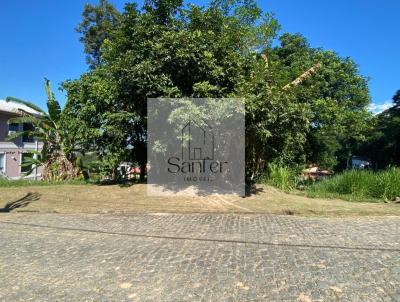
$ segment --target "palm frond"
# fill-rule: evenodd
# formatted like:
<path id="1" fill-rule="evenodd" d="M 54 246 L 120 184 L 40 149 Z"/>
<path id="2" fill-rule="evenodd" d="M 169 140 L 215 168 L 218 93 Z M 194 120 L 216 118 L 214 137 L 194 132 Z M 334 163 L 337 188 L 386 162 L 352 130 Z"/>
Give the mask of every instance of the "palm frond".
<path id="1" fill-rule="evenodd" d="M 36 131 L 28 130 L 24 131 L 22 131 L 7 135 L 5 139 L 7 141 L 11 141 L 17 138 L 24 136 L 35 137 L 40 138 L 38 137 L 42 137 L 42 135 Z"/>
<path id="2" fill-rule="evenodd" d="M 31 174 L 35 168 L 36 168 L 43 165 L 41 154 L 40 152 L 32 150 L 31 149 L 28 153 L 33 155 L 36 154 L 39 156 L 36 158 L 32 157 L 28 157 L 24 158 L 24 162 L 20 164 L 20 167 L 23 168 L 28 168 L 30 169 L 22 174 L 25 176 L 27 176 Z"/>
<path id="3" fill-rule="evenodd" d="M 60 117 L 61 111 L 61 107 L 58 101 L 55 99 L 54 94 L 51 89 L 51 85 L 49 80 L 45 77 L 45 88 L 47 96 L 47 106 L 50 118 L 55 121 L 58 121 Z"/>
<path id="4" fill-rule="evenodd" d="M 21 174 L 24 176 L 28 176 L 38 167 L 36 166 L 32 164 L 33 165 L 29 165 L 26 167 L 31 167 L 29 170 Z"/>
<path id="5" fill-rule="evenodd" d="M 11 141 L 15 140 L 15 139 L 20 137 L 24 135 L 23 134 L 22 132 L 15 132 L 17 133 L 10 134 L 5 137 L 5 141 Z"/>
<path id="6" fill-rule="evenodd" d="M 38 155 L 39 157 L 40 158 L 42 154 L 42 152 L 40 151 L 32 150 L 28 150 L 27 154 L 28 153 L 34 155 Z M 29 157 L 25 159 L 31 160 L 29 159 L 34 159 L 30 157 Z"/>
<path id="7" fill-rule="evenodd" d="M 40 123 L 40 119 L 36 117 L 32 116 L 21 116 L 23 117 L 18 117 L 9 119 L 7 122 L 9 124 L 30 123 L 36 125 Z"/>
<path id="8" fill-rule="evenodd" d="M 26 101 L 13 97 L 8 96 L 7 98 L 6 96 L 6 102 L 12 102 L 24 105 L 32 109 L 42 113 L 45 114 L 46 114 L 40 107 L 28 101 Z"/>
<path id="9" fill-rule="evenodd" d="M 24 158 L 24 163 L 21 163 L 21 167 L 28 167 L 29 165 L 33 165 L 33 164 L 38 166 L 42 164 L 41 160 L 40 159 L 40 158 L 39 158 L 28 157 Z"/>

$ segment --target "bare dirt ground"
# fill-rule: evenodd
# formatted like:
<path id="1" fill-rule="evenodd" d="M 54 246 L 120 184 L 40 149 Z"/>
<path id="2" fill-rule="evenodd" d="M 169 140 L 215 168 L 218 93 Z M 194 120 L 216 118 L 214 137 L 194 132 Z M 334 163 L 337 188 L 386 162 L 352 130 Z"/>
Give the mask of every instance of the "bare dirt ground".
<path id="1" fill-rule="evenodd" d="M 300 193 L 294 194 L 287 194 L 267 186 L 259 186 L 256 193 L 244 198 L 230 195 L 215 195 L 206 197 L 184 196 L 173 196 L 163 197 L 147 196 L 146 184 L 139 184 L 126 187 L 122 187 L 115 185 L 106 186 L 88 185 L 74 185 L 40 186 L 0 188 L 0 212 L 31 212 L 54 213 L 124 213 L 147 212 L 192 213 L 261 213 L 309 216 L 380 216 L 385 215 L 400 216 L 400 204 L 349 202 L 340 200 L 308 198 Z"/>

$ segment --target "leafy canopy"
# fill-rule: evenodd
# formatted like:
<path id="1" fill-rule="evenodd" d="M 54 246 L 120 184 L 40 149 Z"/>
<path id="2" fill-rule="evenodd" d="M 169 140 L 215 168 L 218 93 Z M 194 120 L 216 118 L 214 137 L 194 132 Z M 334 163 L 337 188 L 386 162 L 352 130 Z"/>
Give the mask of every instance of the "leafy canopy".
<path id="1" fill-rule="evenodd" d="M 210 6 L 183 5 L 181 0 L 148 0 L 140 10 L 136 3 L 128 3 L 121 14 L 110 13 L 114 10 L 102 1 L 94 14 L 93 6 L 85 15 L 80 28 L 86 53 L 97 59 L 92 69 L 76 80 L 66 81 L 63 85 L 69 95 L 66 110 L 70 116 L 80 121 L 75 131 L 84 145 L 96 151 L 107 163 L 112 175 L 120 161 L 137 161 L 144 169 L 146 162 L 146 106 L 148 97 L 244 97 L 246 101 L 246 160 L 249 179 L 253 179 L 265 171 L 267 163 L 276 162 L 292 165 L 304 164 L 308 161 L 317 161 L 328 167 L 332 167 L 340 161 L 348 159 L 354 144 L 363 140 L 370 116 L 366 109 L 369 99 L 366 79 L 360 75 L 356 65 L 350 58 L 342 58 L 333 52 L 309 47 L 305 38 L 300 35 L 283 34 L 273 47 L 280 26 L 272 14 L 262 12 L 254 0 L 225 0 L 213 1 Z M 108 7 L 105 13 L 98 13 L 101 5 Z M 320 69 L 303 74 L 317 64 Z M 96 19 L 92 14 L 101 16 Z"/>

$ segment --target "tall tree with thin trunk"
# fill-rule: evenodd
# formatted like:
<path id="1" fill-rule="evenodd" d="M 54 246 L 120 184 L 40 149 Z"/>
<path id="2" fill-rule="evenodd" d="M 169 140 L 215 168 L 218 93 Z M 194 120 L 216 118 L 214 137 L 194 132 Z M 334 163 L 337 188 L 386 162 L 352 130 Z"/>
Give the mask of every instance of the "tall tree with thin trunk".
<path id="1" fill-rule="evenodd" d="M 92 70 L 101 63 L 101 56 L 102 52 L 101 47 L 104 41 L 110 38 L 112 31 L 117 25 L 120 14 L 107 0 L 100 0 L 99 4 L 97 5 L 86 4 L 82 15 L 83 19 L 76 29 L 77 32 L 81 34 L 80 40 L 84 45 L 84 50 L 86 54 L 86 60 Z"/>

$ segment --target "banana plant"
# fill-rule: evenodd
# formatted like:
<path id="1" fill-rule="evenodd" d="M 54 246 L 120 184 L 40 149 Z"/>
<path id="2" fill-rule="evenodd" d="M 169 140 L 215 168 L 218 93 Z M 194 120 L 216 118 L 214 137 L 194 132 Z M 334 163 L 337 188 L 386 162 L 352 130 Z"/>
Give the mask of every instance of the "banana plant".
<path id="1" fill-rule="evenodd" d="M 8 136 L 6 140 L 13 140 L 18 137 L 25 136 L 33 137 L 44 143 L 40 152 L 30 151 L 31 154 L 36 154 L 36 158 L 29 158 L 21 166 L 43 166 L 42 178 L 45 180 L 60 180 L 71 179 L 77 176 L 78 170 L 73 166 L 74 150 L 74 146 L 69 145 L 71 140 L 67 138 L 68 134 L 63 125 L 62 118 L 62 111 L 59 102 L 56 100 L 51 88 L 50 81 L 45 77 L 45 89 L 47 97 L 46 106 L 47 104 L 47 112 L 35 105 L 29 102 L 12 97 L 7 97 L 5 101 L 22 104 L 37 112 L 35 113 L 29 112 L 20 108 L 18 117 L 12 118 L 8 121 L 9 124 L 16 123 L 28 123 L 33 125 L 32 129 L 14 133 Z M 31 173 L 33 169 L 27 172 L 27 175 Z"/>

